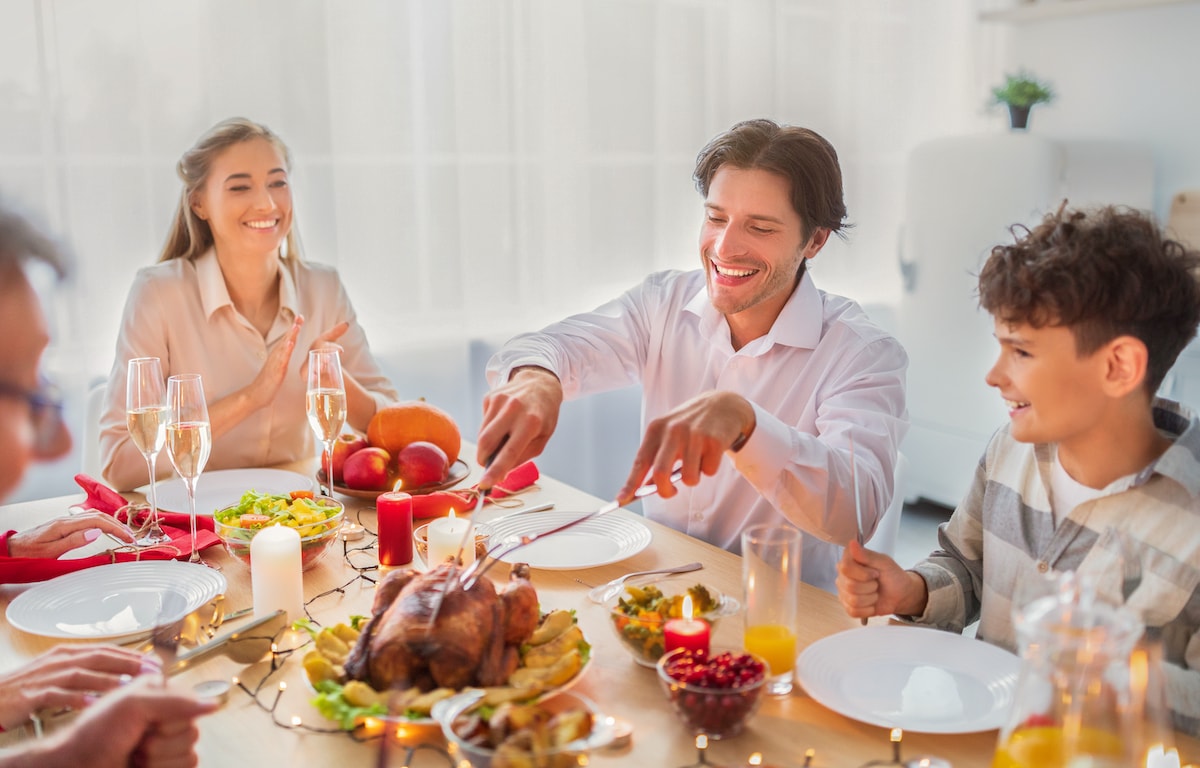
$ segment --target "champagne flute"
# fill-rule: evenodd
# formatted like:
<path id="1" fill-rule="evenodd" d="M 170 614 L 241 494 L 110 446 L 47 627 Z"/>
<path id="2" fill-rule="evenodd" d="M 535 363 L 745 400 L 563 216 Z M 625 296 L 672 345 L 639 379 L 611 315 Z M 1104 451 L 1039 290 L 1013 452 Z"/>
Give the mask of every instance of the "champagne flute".
<path id="1" fill-rule="evenodd" d="M 339 351 L 333 347 L 309 350 L 306 405 L 308 420 L 317 437 L 323 444 L 323 458 L 325 465 L 326 495 L 332 495 L 332 452 L 334 444 L 344 425 L 346 414 L 346 396 Z"/>
<path id="2" fill-rule="evenodd" d="M 211 431 L 201 377 L 198 373 L 172 376 L 168 380 L 168 401 L 169 411 L 166 434 L 166 445 L 172 465 L 183 480 L 188 496 L 191 527 L 191 554 L 188 562 L 203 563 L 197 551 L 197 526 L 195 492 L 197 479 L 203 470 L 211 451 Z"/>
<path id="3" fill-rule="evenodd" d="M 156 459 L 164 445 L 168 410 L 163 376 L 159 358 L 155 357 L 129 359 L 128 366 L 126 406 L 128 429 L 133 442 L 144 457 L 148 467 L 150 490 L 150 509 L 148 530 L 136 543 L 140 546 L 151 546 L 171 541 L 170 537 L 161 530 L 156 498 Z"/>

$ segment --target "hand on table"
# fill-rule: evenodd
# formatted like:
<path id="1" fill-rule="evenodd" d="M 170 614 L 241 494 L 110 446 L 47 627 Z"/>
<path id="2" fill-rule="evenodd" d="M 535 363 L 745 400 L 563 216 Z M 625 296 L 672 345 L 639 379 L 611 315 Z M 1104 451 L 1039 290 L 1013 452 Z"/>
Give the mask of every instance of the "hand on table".
<path id="1" fill-rule="evenodd" d="M 477 461 L 487 468 L 479 482 L 480 489 L 490 489 L 514 467 L 540 454 L 555 430 L 563 398 L 562 386 L 557 376 L 543 368 L 528 367 L 516 369 L 508 382 L 487 394 L 483 401 L 483 420 L 477 439 Z"/>
<path id="2" fill-rule="evenodd" d="M 127 680 L 146 671 L 157 672 L 161 665 L 156 657 L 113 646 L 82 646 L 62 645 L 42 654 L 18 670 L 0 677 L 0 726 L 6 729 L 17 727 L 26 721 L 36 712 L 43 709 L 83 709 L 95 698 L 95 694 L 107 692 L 121 685 L 123 675 Z"/>
<path id="3" fill-rule="evenodd" d="M 838 575 L 836 581 L 838 596 L 847 613 L 856 618 L 893 614 L 915 616 L 923 613 L 928 599 L 927 587 L 923 578 L 917 573 L 903 569 L 887 555 L 866 549 L 856 541 L 851 541 L 845 549 L 837 567 Z"/>
<path id="4" fill-rule="evenodd" d="M 669 480 L 677 465 L 682 472 L 682 482 L 689 486 L 698 485 L 702 475 L 714 475 L 725 453 L 741 435 L 749 435 L 755 427 L 754 409 L 747 400 L 738 394 L 726 391 L 712 391 L 696 397 L 649 423 L 628 477 L 616 499 L 627 504 L 648 475 L 663 498 L 671 498 L 678 491 Z"/>
<path id="5" fill-rule="evenodd" d="M 105 696 L 90 707 L 70 726 L 29 747 L 30 756 L 36 755 L 37 765 L 66 766 L 88 765 L 92 768 L 125 768 L 131 766 L 150 768 L 189 768 L 198 764 L 195 748 L 199 735 L 194 719 L 217 709 L 216 701 L 198 699 L 190 694 L 163 687 L 159 676 L 147 676 Z"/>
<path id="6" fill-rule="evenodd" d="M 110 515 L 94 510 L 71 516 L 58 518 L 30 529 L 11 534 L 7 539 L 9 555 L 13 557 L 44 558 L 55 559 L 66 552 L 94 541 L 103 533 L 107 533 L 123 542 L 132 543 L 136 540 L 130 529 Z"/>

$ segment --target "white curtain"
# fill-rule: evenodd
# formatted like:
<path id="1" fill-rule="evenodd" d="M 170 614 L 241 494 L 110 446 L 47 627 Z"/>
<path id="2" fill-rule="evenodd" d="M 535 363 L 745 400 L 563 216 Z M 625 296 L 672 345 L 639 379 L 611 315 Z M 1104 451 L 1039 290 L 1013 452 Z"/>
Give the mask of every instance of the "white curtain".
<path id="1" fill-rule="evenodd" d="M 819 286 L 863 300 L 885 304 L 899 296 L 899 277 L 894 260 L 905 153 L 917 140 L 958 130 L 971 121 L 980 90 L 968 52 L 974 34 L 973 10 L 960 0 L 0 0 L 0 192 L 42 215 L 78 254 L 74 280 L 55 301 L 56 341 L 46 366 L 81 404 L 85 381 L 107 372 L 127 287 L 135 270 L 154 261 L 178 197 L 174 163 L 197 136 L 224 116 L 243 115 L 270 125 L 291 145 L 296 218 L 308 259 L 337 265 L 374 347 L 398 377 L 459 380 L 465 371 L 446 371 L 455 359 L 467 363 L 466 339 L 499 338 L 590 307 L 659 268 L 696 266 L 700 202 L 689 178 L 697 151 L 716 133 L 749 116 L 806 125 L 824 134 L 840 150 L 851 218 L 857 224 L 848 243 L 829 246 L 814 265 Z M 479 408 L 465 402 L 473 382 L 446 390 L 450 409 Z M 72 490 L 65 469 L 78 464 L 77 456 L 53 469 L 59 492 Z M 423 358 L 423 350 L 462 346 L 463 352 Z"/>

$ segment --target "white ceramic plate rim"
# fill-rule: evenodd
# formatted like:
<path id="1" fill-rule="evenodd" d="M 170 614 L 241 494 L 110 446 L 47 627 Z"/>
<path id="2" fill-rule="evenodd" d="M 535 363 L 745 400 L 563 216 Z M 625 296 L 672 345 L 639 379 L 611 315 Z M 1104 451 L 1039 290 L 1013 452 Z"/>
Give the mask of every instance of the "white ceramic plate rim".
<path id="1" fill-rule="evenodd" d="M 531 567 L 546 570 L 574 570 L 602 566 L 622 561 L 640 552 L 650 544 L 652 535 L 648 527 L 639 520 L 617 515 L 607 515 L 588 521 L 560 534 L 555 534 L 532 545 L 534 549 L 524 548 L 502 558 L 507 563 L 528 563 Z M 491 528 L 488 544 L 489 548 L 510 537 L 521 536 L 546 531 L 583 516 L 587 512 L 547 511 L 528 516 L 517 516 L 497 524 L 487 523 Z M 537 548 L 543 546 L 554 547 L 555 557 L 549 560 L 539 556 Z"/>
<path id="2" fill-rule="evenodd" d="M 216 470 L 202 473 L 197 482 L 196 514 L 210 516 L 217 510 L 237 502 L 245 491 L 254 490 L 263 493 L 286 493 L 297 490 L 317 490 L 315 479 L 293 471 L 265 468 L 241 468 L 237 469 Z M 166 511 L 184 513 L 188 512 L 187 494 L 182 479 L 177 476 L 157 483 L 156 489 L 159 508 Z M 148 501 L 149 485 L 138 490 L 147 494 Z"/>
<path id="3" fill-rule="evenodd" d="M 973 638 L 929 628 L 891 625 L 850 629 L 821 639 L 808 646 L 797 659 L 796 677 L 813 699 L 837 713 L 868 724 L 923 733 L 955 734 L 992 730 L 1002 726 L 1013 704 L 1019 659 L 1004 649 Z M 901 701 L 903 686 L 895 682 L 918 667 L 934 667 L 967 684 L 967 693 L 985 691 L 986 707 L 955 717 L 930 717 L 914 712 L 904 713 L 901 707 L 879 707 L 882 700 Z M 869 685 L 861 685 L 862 679 L 870 679 Z M 964 687 L 959 683 L 961 699 Z"/>
<path id="4" fill-rule="evenodd" d="M 13 627 L 38 636 L 78 640 L 133 638 L 146 635 L 153 629 L 157 615 L 143 617 L 133 626 L 119 630 L 107 630 L 95 623 L 91 625 L 75 623 L 75 630 L 61 629 L 62 624 L 71 624 L 73 606 L 85 605 L 93 609 L 102 601 L 110 609 L 132 606 L 134 597 L 153 600 L 174 592 L 184 598 L 187 612 L 193 611 L 226 591 L 227 583 L 223 575 L 207 566 L 175 561 L 143 561 L 98 566 L 67 574 L 35 585 L 13 599 L 6 611 L 6 618 Z"/>

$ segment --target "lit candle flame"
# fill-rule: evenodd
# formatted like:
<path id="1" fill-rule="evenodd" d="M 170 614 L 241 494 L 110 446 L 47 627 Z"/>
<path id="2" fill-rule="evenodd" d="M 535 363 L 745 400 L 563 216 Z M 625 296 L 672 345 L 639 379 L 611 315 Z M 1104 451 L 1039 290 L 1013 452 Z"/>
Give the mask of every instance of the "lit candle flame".
<path id="1" fill-rule="evenodd" d="M 681 610 L 681 614 L 683 619 L 689 622 L 693 620 L 693 604 L 691 595 L 689 594 L 683 598 Z"/>
<path id="2" fill-rule="evenodd" d="M 397 492 L 401 491 L 403 484 L 403 479 L 397 479 L 393 486 L 392 491 Z"/>
<path id="3" fill-rule="evenodd" d="M 448 511 L 447 515 L 446 517 L 450 519 L 456 519 L 456 515 L 455 511 L 452 506 Z"/>

